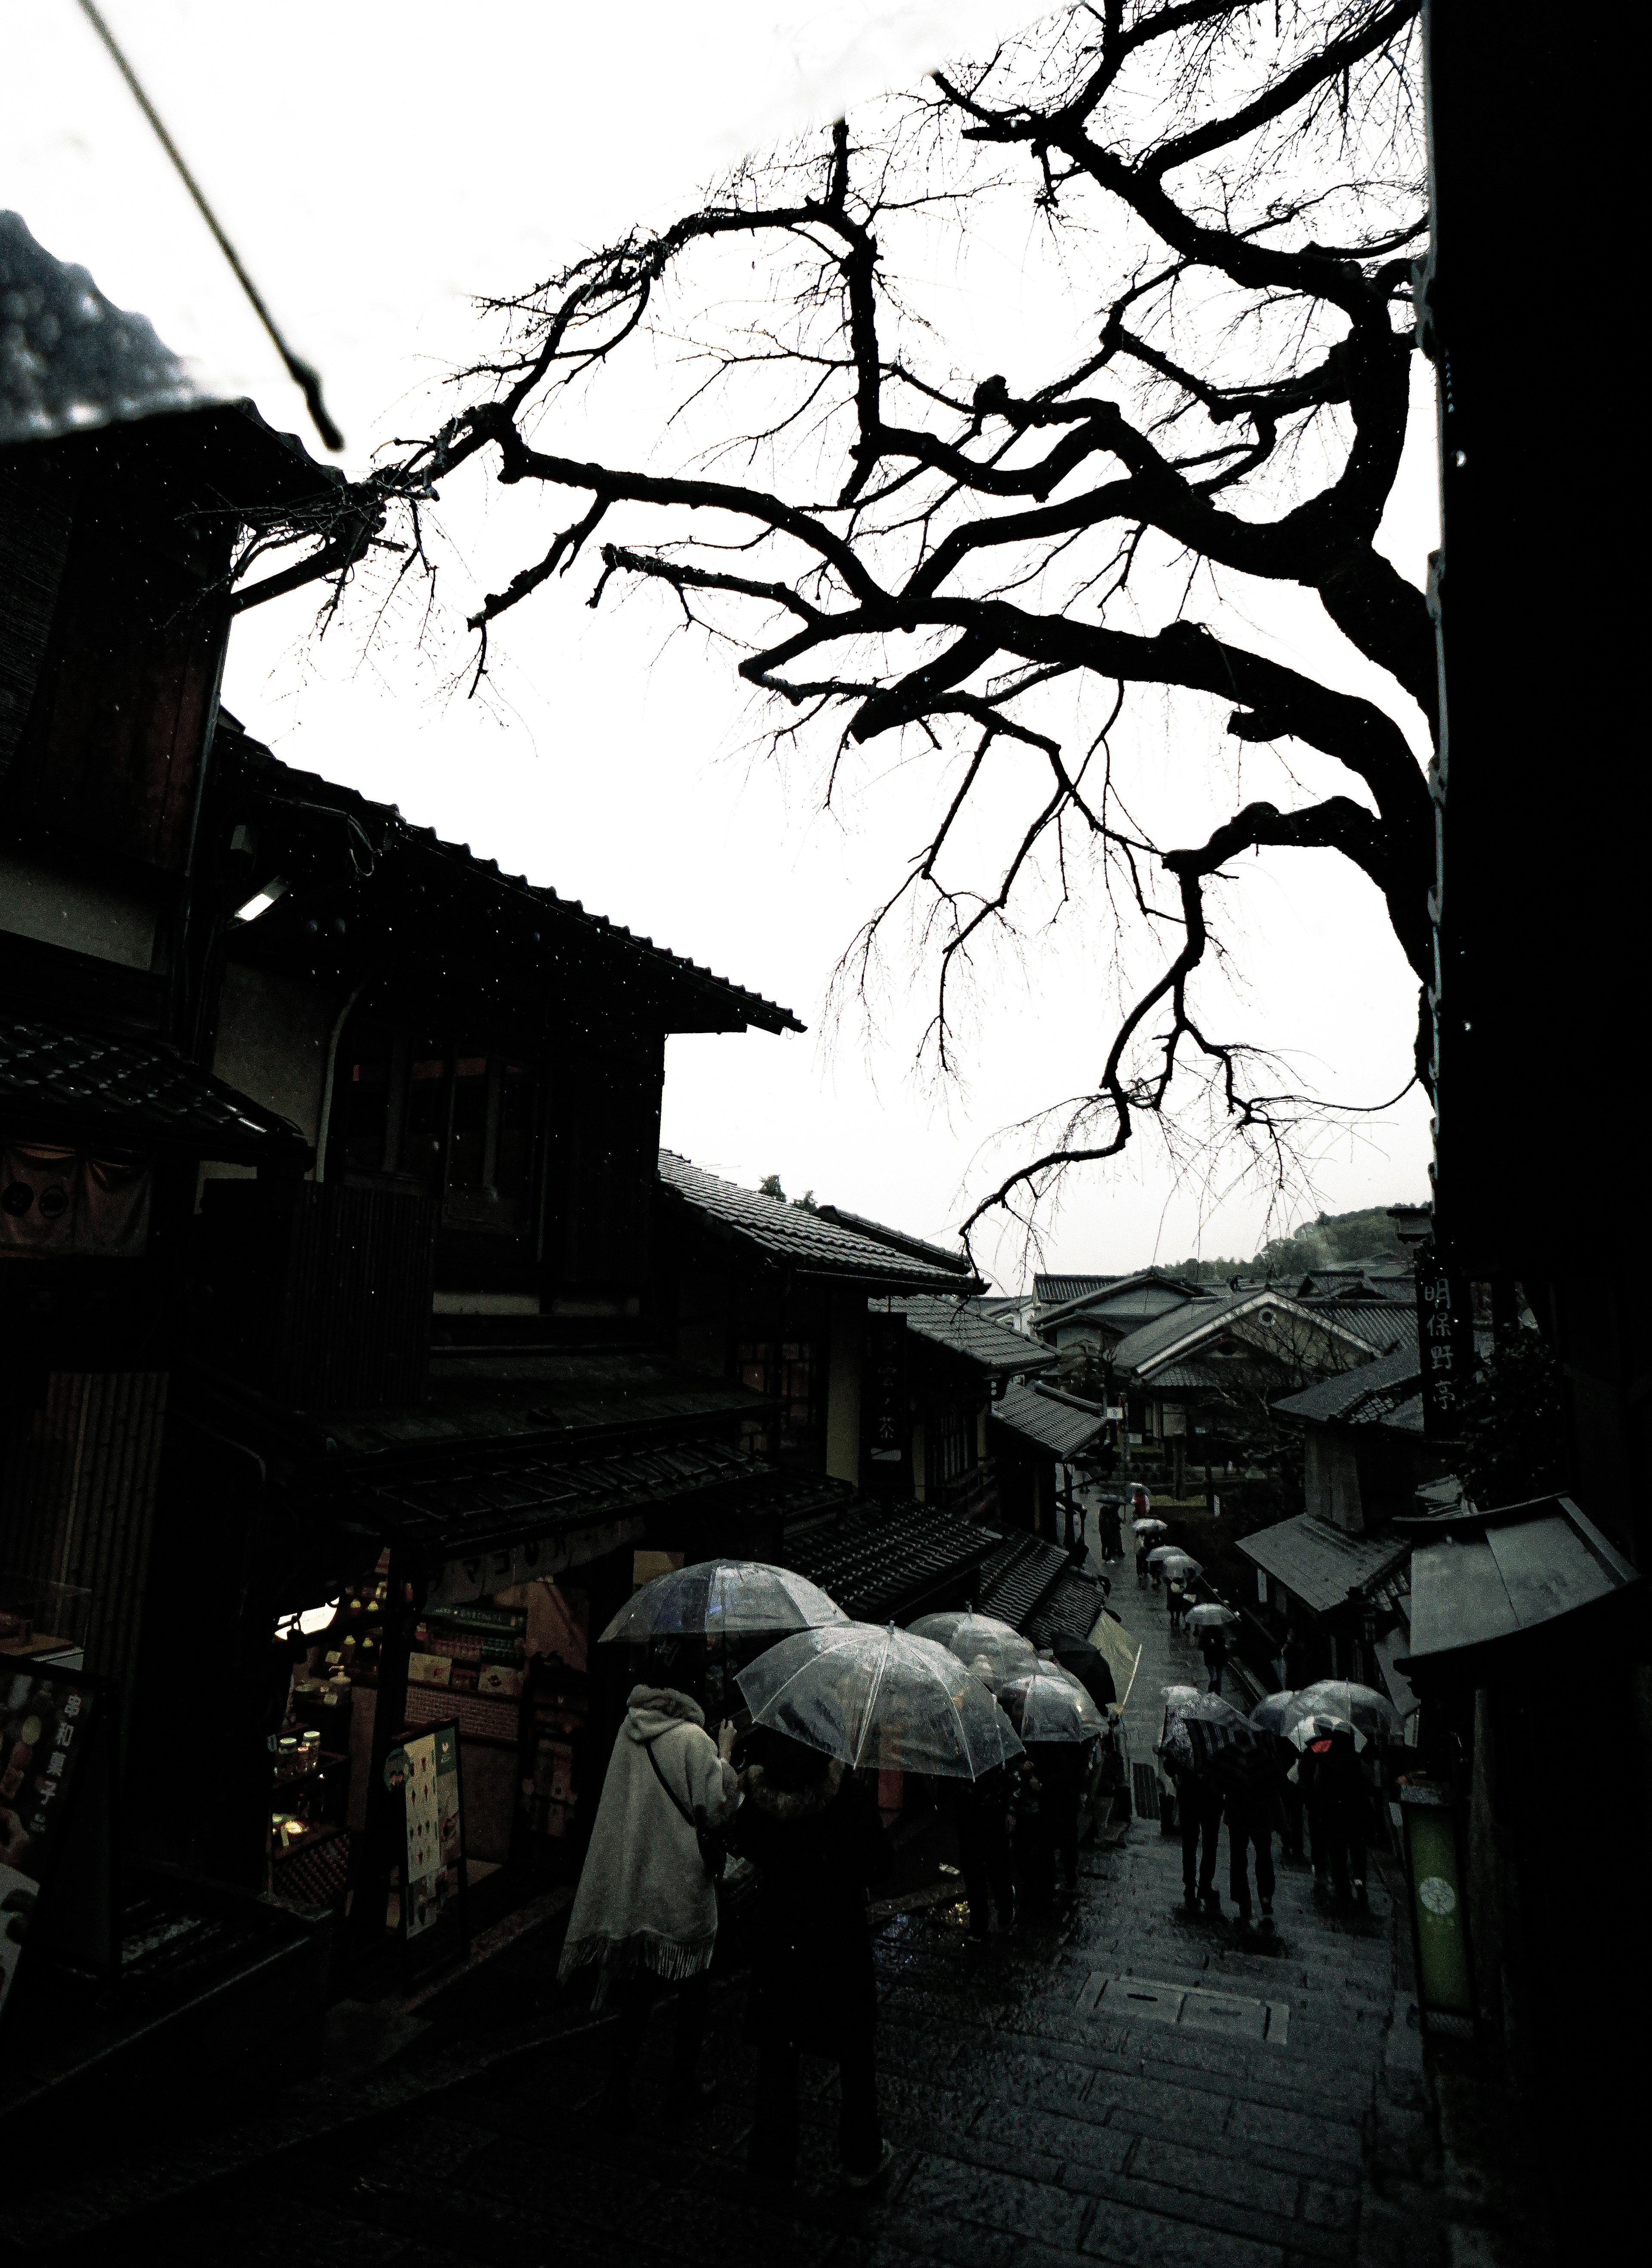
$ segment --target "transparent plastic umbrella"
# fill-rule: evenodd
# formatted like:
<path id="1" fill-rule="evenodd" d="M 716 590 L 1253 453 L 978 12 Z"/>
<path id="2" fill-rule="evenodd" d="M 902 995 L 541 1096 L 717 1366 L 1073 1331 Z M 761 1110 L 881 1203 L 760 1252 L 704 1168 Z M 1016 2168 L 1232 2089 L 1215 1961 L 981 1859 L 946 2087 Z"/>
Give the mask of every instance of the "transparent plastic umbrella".
<path id="1" fill-rule="evenodd" d="M 1201 1565 L 1186 1553 L 1179 1550 L 1170 1550 L 1156 1558 L 1159 1572 L 1167 1581 L 1199 1576 L 1202 1572 Z M 1149 1555 L 1150 1564 L 1157 1555 Z"/>
<path id="2" fill-rule="evenodd" d="M 968 1607 L 938 1611 L 921 1616 L 907 1626 L 909 1633 L 943 1646 L 948 1645 L 953 1632 L 960 1623 L 971 1618 L 973 1610 Z"/>
<path id="3" fill-rule="evenodd" d="M 961 1618 L 944 1642 L 951 1652 L 973 1669 L 979 1662 L 985 1667 L 977 1673 L 994 1689 L 1011 1677 L 1031 1674 L 1038 1660 L 1036 1646 L 1008 1623 L 993 1616 L 970 1613 Z"/>
<path id="4" fill-rule="evenodd" d="M 1139 1537 L 1167 1533 L 1167 1522 L 1150 1516 L 1135 1520 L 1133 1524 L 1134 1531 Z"/>
<path id="5" fill-rule="evenodd" d="M 1288 1728 L 1286 1737 L 1299 1750 L 1304 1752 L 1317 1742 L 1328 1739 L 1336 1732 L 1351 1732 L 1356 1751 L 1366 1747 L 1365 1736 L 1349 1719 L 1328 1711 L 1319 1711 L 1296 1719 Z"/>
<path id="6" fill-rule="evenodd" d="M 1168 1544 L 1162 1544 L 1149 1550 L 1147 1558 L 1149 1566 L 1160 1565 L 1168 1558 L 1174 1556 L 1184 1556 L 1178 1547 Z"/>
<path id="7" fill-rule="evenodd" d="M 1252 1710 L 1250 1722 L 1259 1729 L 1281 1736 L 1286 1734 L 1290 1704 L 1295 1698 L 1294 1690 L 1289 1689 L 1267 1696 Z"/>
<path id="8" fill-rule="evenodd" d="M 717 1559 L 668 1572 L 642 1586 L 602 1631 L 600 1642 L 624 1641 L 640 1644 L 657 1637 L 687 1635 L 729 1636 L 775 1633 L 847 1623 L 848 1618 L 820 1588 L 793 1572 L 763 1563 Z"/>
<path id="9" fill-rule="evenodd" d="M 1248 1739 L 1252 1731 L 1245 1716 L 1222 1697 L 1187 1687 L 1165 1688 L 1165 1714 L 1157 1751 L 1167 1762 L 1191 1770 L 1200 1761 L 1186 1727 L 1193 1720 L 1232 1733 L 1235 1727 L 1242 1728 Z"/>
<path id="10" fill-rule="evenodd" d="M 1295 1693 L 1290 1716 L 1328 1715 L 1347 1719 L 1364 1734 L 1379 1738 L 1397 1737 L 1402 1723 L 1401 1716 L 1386 1697 L 1369 1686 L 1345 1680 L 1322 1680 Z"/>
<path id="11" fill-rule="evenodd" d="M 1216 1628 L 1238 1622 L 1239 1616 L 1234 1610 L 1218 1602 L 1209 1602 L 1196 1606 L 1187 1611 L 1185 1619 L 1186 1627 L 1193 1630 Z"/>
<path id="12" fill-rule="evenodd" d="M 1023 1742 L 1079 1742 L 1096 1737 L 1106 1728 L 1104 1715 L 1076 1680 L 1054 1664 L 1040 1663 L 1032 1674 L 1010 1680 L 1000 1689 L 999 1701 L 1013 1710 Z"/>
<path id="13" fill-rule="evenodd" d="M 771 1647 L 738 1675 L 737 1682 L 757 1724 L 772 1727 L 850 1764 L 973 1779 L 1021 1753 L 1023 1743 L 989 1692 L 955 1653 L 929 1639 L 888 1626 L 852 1623 L 798 1632 Z"/>

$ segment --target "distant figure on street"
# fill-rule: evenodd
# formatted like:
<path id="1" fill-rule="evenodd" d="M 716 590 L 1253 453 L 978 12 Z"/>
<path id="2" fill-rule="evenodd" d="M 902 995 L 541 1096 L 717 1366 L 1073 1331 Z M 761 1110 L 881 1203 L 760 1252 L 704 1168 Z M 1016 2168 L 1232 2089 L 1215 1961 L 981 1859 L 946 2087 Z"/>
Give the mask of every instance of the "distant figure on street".
<path id="1" fill-rule="evenodd" d="M 1102 1498 L 1098 1506 L 1098 1539 L 1104 1562 L 1111 1564 L 1121 1559 L 1123 1553 L 1120 1505 L 1115 1498 Z"/>
<path id="2" fill-rule="evenodd" d="M 1311 1654 L 1312 1649 L 1308 1638 L 1293 1625 L 1288 1625 L 1282 1644 L 1281 1656 L 1283 1670 L 1283 1683 L 1288 1690 L 1299 1690 L 1313 1682 Z"/>
<path id="3" fill-rule="evenodd" d="M 1215 1626 L 1200 1632 L 1199 1641 L 1208 1675 L 1208 1690 L 1215 1695 L 1222 1693 L 1222 1675 L 1228 1653 L 1228 1642 L 1224 1627 Z"/>
<path id="4" fill-rule="evenodd" d="M 1149 1541 L 1145 1535 L 1138 1535 L 1135 1540 L 1134 1555 L 1134 1563 L 1138 1586 L 1143 1589 L 1147 1587 L 1150 1571 L 1148 1565 Z"/>
<path id="5" fill-rule="evenodd" d="M 1166 1591 L 1166 1606 L 1171 1627 L 1173 1632 L 1179 1634 L 1182 1627 L 1182 1617 L 1187 1602 L 1185 1587 L 1180 1577 L 1173 1577 L 1169 1581 Z"/>
<path id="6" fill-rule="evenodd" d="M 607 1771 L 559 1968 L 562 1980 L 588 1965 L 597 1970 L 596 2008 L 617 1999 L 619 2013 L 601 2109 L 607 2120 L 623 2124 L 629 2117 L 631 2083 L 655 2000 L 672 1983 L 679 1986 L 668 2107 L 675 2116 L 690 2111 L 701 2098 L 695 2074 L 705 2025 L 709 1975 L 719 1918 L 715 1886 L 701 1853 L 698 1828 L 722 1828 L 740 1804 L 738 1780 L 729 1763 L 735 1729 L 725 1722 L 716 1742 L 706 1734 L 701 1705 L 679 1690 L 639 1684 L 633 1689 Z"/>
<path id="7" fill-rule="evenodd" d="M 1337 1896 L 1366 1903 L 1366 1862 L 1369 1793 L 1349 1728 L 1340 1727 L 1324 1739 L 1312 1742 L 1296 1770 L 1309 1818 L 1316 1895 L 1324 1895 L 1327 1882 Z"/>
<path id="8" fill-rule="evenodd" d="M 991 1915 L 995 1911 L 1000 1934 L 1009 1935 L 1014 1928 L 1015 1902 L 1009 1831 L 1011 1793 L 1007 1766 L 1000 1764 L 973 1781 L 948 1777 L 936 1782 L 942 1808 L 952 1816 L 970 1914 L 969 1934 L 977 1944 L 988 1937 Z"/>
<path id="9" fill-rule="evenodd" d="M 786 2186 L 795 2179 L 798 2141 L 798 2058 L 805 2051 L 832 2057 L 840 2070 L 839 2159 L 845 2185 L 864 2188 L 884 2173 L 894 2154 L 882 2134 L 877 2101 L 875 2045 L 877 1994 L 867 1906 L 868 1888 L 888 1876 L 892 1862 L 872 1797 L 841 1762 L 767 1729 L 753 1743 L 753 1760 L 739 1778 L 744 1802 L 729 1839 L 759 1872 L 760 1901 L 751 2003 L 752 2027 L 760 2051 L 758 2094 L 747 2164 L 755 2182 Z"/>

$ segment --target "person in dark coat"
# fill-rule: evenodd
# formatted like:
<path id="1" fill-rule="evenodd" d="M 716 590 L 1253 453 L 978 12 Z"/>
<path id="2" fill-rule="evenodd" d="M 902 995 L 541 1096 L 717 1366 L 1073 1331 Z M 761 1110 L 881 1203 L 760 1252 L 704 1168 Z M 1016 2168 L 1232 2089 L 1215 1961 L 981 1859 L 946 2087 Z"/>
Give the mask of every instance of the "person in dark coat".
<path id="1" fill-rule="evenodd" d="M 1105 1710 L 1117 1700 L 1116 1683 L 1105 1657 L 1087 1641 L 1063 1638 L 1058 1640 L 1054 1650 L 1056 1661 L 1076 1677 L 1098 1709 Z"/>
<path id="2" fill-rule="evenodd" d="M 1251 1853 L 1254 1852 L 1256 1887 L 1260 1910 L 1260 1929 L 1265 1935 L 1272 1935 L 1274 1927 L 1272 1908 L 1275 1881 L 1271 1837 L 1280 1826 L 1278 1791 L 1265 1780 L 1232 1787 L 1224 1802 L 1230 1858 L 1229 1890 L 1243 1926 L 1248 1928 L 1252 1918 L 1249 1877 Z"/>
<path id="3" fill-rule="evenodd" d="M 869 1888 L 887 1876 L 892 1867 L 877 1810 L 870 1792 L 839 1762 L 769 1731 L 752 1743 L 753 1760 L 741 1773 L 742 1803 L 728 1840 L 758 1870 L 760 1894 L 750 2014 L 760 2058 L 749 2165 L 755 2179 L 787 2185 L 795 2178 L 798 2139 L 798 2057 L 807 2051 L 837 2061 L 841 2082 L 838 2154 L 846 2183 L 860 2188 L 877 2179 L 893 2157 L 878 2118 L 875 2065 L 876 1982 L 866 1908 Z"/>
<path id="4" fill-rule="evenodd" d="M 988 1937 L 990 1916 L 995 1910 L 1000 1933 L 1008 1935 L 1015 1925 L 1015 1900 L 1009 1830 L 1011 1793 L 1007 1766 L 998 1765 L 974 1781 L 948 1777 L 936 1781 L 941 1807 L 953 1818 L 970 1914 L 969 1933 L 977 1943 Z"/>
<path id="5" fill-rule="evenodd" d="M 1365 1878 L 1369 1795 L 1355 1747 L 1353 1731 L 1344 1726 L 1311 1742 L 1296 1769 L 1309 1819 L 1316 1893 L 1323 1896 L 1327 1881 L 1337 1896 L 1366 1903 Z"/>
<path id="6" fill-rule="evenodd" d="M 1208 1675 L 1208 1690 L 1214 1694 L 1221 1694 L 1222 1675 L 1228 1652 L 1228 1642 L 1222 1626 L 1216 1626 L 1200 1631 L 1199 1641 Z"/>
<path id="7" fill-rule="evenodd" d="M 1148 1562 L 1149 1541 L 1147 1535 L 1138 1535 L 1135 1540 L 1134 1555 L 1134 1566 L 1139 1587 L 1145 1589 L 1149 1580 L 1149 1570 Z"/>
<path id="8" fill-rule="evenodd" d="M 1090 1743 L 1082 1742 L 1028 1742 L 1021 1763 L 1024 1791 L 1021 1825 L 1024 1840 L 1024 1879 L 1030 1902 L 1046 1909 L 1054 1902 L 1056 1863 L 1059 1858 L 1064 1886 L 1070 1894 L 1076 1887 L 1079 1812 L 1090 1758 Z"/>
<path id="9" fill-rule="evenodd" d="M 1185 1905 L 1191 1913 L 1201 1904 L 1208 1910 L 1219 1907 L 1220 1902 L 1215 1885 L 1222 1811 L 1222 1795 L 1200 1775 L 1184 1768 L 1172 1773 L 1176 1791 L 1178 1818 L 1181 1840 Z"/>

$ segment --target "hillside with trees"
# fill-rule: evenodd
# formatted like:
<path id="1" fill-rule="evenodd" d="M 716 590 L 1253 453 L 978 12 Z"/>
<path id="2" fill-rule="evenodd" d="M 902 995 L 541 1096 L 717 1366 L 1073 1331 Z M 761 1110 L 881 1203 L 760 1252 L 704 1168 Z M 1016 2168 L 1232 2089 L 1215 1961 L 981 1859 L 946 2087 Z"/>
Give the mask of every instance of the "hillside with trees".
<path id="1" fill-rule="evenodd" d="M 1371 1260 L 1391 1261 L 1404 1258 L 1406 1249 L 1396 1235 L 1386 1208 L 1379 1205 L 1338 1215 L 1321 1215 L 1285 1237 L 1272 1239 L 1249 1259 L 1226 1258 L 1190 1259 L 1168 1264 L 1168 1271 L 1189 1280 L 1208 1283 L 1226 1282 L 1233 1277 L 1285 1278 L 1313 1270 Z"/>

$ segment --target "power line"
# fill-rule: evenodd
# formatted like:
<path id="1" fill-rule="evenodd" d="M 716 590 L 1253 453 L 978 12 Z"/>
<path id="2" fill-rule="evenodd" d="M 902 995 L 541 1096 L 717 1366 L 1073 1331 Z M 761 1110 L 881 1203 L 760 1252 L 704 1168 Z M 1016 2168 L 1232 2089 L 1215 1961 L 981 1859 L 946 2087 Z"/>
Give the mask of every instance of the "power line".
<path id="1" fill-rule="evenodd" d="M 290 349 L 239 256 L 93 0 L 79 0 L 79 5 L 138 103 L 262 323 L 293 382 L 299 387 L 319 434 L 327 449 L 337 453 L 344 448 L 343 438 L 324 406 L 319 373 Z"/>

